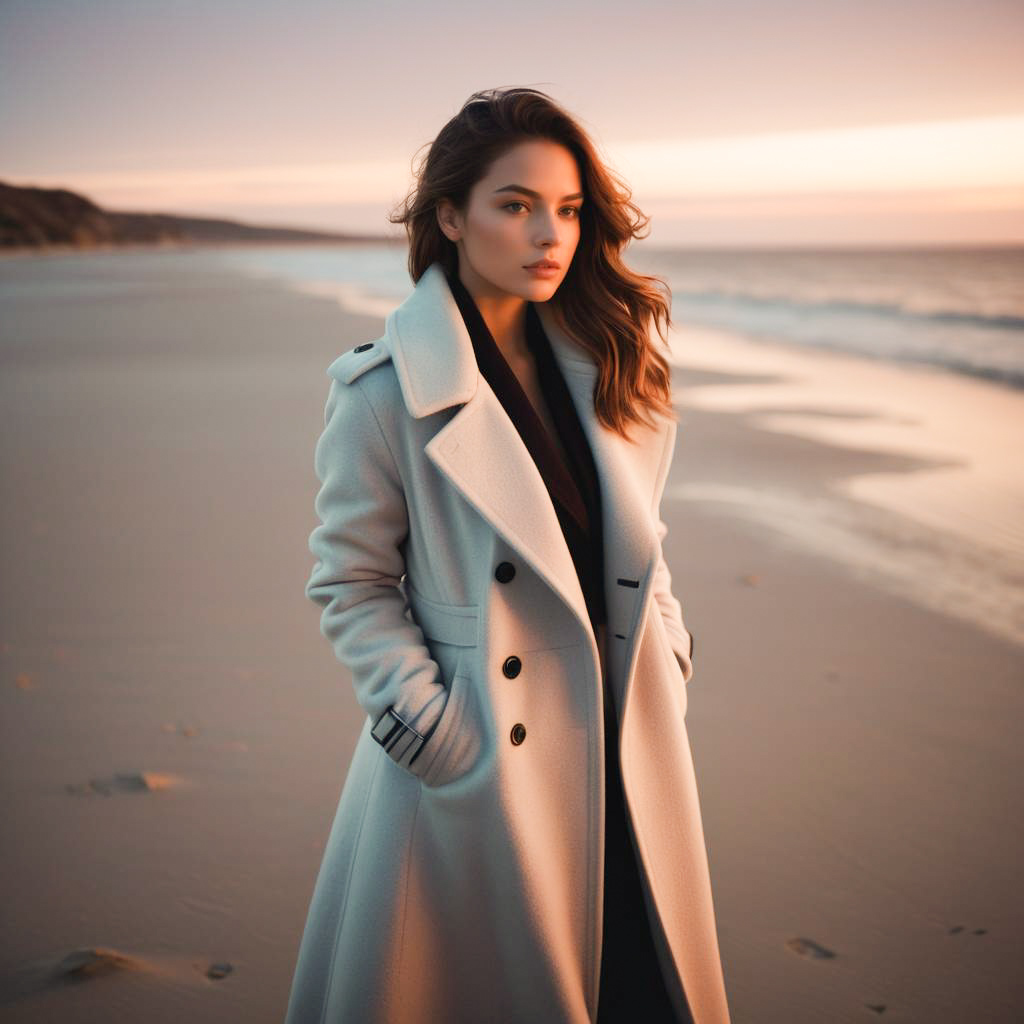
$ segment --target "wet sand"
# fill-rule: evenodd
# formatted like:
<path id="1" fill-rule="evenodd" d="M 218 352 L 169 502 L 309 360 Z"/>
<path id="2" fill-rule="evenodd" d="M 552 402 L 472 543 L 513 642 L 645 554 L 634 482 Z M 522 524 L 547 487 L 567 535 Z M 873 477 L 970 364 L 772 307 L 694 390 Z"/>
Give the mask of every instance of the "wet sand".
<path id="1" fill-rule="evenodd" d="M 5 482 L 0 554 L 0 785 L 7 822 L 0 848 L 6 918 L 0 948 L 0 1011 L 5 1021 L 280 1021 L 319 859 L 362 718 L 345 672 L 318 631 L 318 610 L 304 598 L 316 481 L 311 462 L 327 389 L 326 365 L 341 351 L 381 333 L 382 317 L 345 314 L 331 296 L 312 297 L 155 252 L 124 260 L 12 261 L 0 267 L 10 289 L 0 336 L 0 468 Z M 912 478 L 923 466 L 922 452 L 773 429 L 757 421 L 779 350 L 760 348 L 767 367 L 710 342 L 682 348 L 674 379 L 683 419 L 664 504 L 667 560 L 696 645 L 687 717 L 702 799 L 726 980 L 734 1022 L 1016 1020 L 1020 1009 L 1021 910 L 1022 646 L 1014 637 L 1012 557 L 987 588 L 985 552 L 1008 536 L 979 525 L 976 535 L 912 516 L 845 481 Z M 878 366 L 889 383 L 875 383 L 859 411 L 883 424 L 909 383 L 900 369 Z M 807 413 L 808 391 L 780 398 L 772 415 L 827 421 L 827 410 Z M 967 615 L 949 595 L 949 552 L 964 587 L 979 595 Z M 974 407 L 956 378 L 943 382 L 953 423 Z M 811 396 L 835 396 L 818 377 Z M 986 619 L 984 594 L 999 589 Z"/>

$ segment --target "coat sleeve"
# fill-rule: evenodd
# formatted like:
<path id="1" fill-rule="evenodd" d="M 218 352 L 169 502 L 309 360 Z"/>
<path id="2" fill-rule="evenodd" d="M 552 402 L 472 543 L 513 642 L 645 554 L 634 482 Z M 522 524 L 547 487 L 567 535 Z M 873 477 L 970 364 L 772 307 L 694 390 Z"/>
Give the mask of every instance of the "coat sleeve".
<path id="1" fill-rule="evenodd" d="M 662 543 L 669 527 L 658 515 L 656 531 L 659 543 L 659 560 L 655 571 L 654 596 L 659 606 L 670 642 L 683 673 L 684 682 L 688 683 L 693 674 L 692 658 L 693 654 L 693 637 L 684 623 L 681 605 L 677 598 L 673 595 L 671 575 L 663 554 Z"/>
<path id="2" fill-rule="evenodd" d="M 308 547 L 317 560 L 305 589 L 306 596 L 322 607 L 320 631 L 329 640 L 339 661 L 350 670 L 357 700 L 373 723 L 373 736 L 396 762 L 417 775 L 417 760 L 440 717 L 447 699 L 438 664 L 432 659 L 419 626 L 405 615 L 407 600 L 399 585 L 405 573 L 403 549 L 409 526 L 404 488 L 393 455 L 362 385 L 332 378 L 325 409 L 325 428 L 316 445 L 313 464 L 321 485 L 314 504 L 321 522 L 310 535 Z"/>

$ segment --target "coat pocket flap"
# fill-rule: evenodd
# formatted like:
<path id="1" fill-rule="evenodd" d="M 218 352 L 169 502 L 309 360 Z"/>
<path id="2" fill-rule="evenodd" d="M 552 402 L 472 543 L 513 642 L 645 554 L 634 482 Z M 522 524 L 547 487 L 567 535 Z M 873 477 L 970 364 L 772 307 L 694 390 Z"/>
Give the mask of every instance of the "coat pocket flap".
<path id="1" fill-rule="evenodd" d="M 440 603 L 427 598 L 419 592 L 406 580 L 404 586 L 412 618 L 420 627 L 427 638 L 463 647 L 473 647 L 478 645 L 479 607 L 475 605 L 452 605 Z"/>

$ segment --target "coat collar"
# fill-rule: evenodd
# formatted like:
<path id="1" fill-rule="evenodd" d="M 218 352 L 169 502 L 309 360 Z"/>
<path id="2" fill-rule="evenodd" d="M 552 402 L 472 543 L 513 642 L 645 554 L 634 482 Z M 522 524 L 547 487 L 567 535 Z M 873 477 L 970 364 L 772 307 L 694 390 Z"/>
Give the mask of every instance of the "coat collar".
<path id="1" fill-rule="evenodd" d="M 453 405 L 470 402 L 481 380 L 471 338 L 440 263 L 435 262 L 423 273 L 410 296 L 387 317 L 385 333 L 408 412 L 415 418 L 426 416 Z M 589 375 L 593 383 L 597 377 L 597 365 L 556 324 L 547 304 L 537 303 L 536 309 L 562 370 Z"/>
<path id="2" fill-rule="evenodd" d="M 421 276 L 410 296 L 387 317 L 384 341 L 390 352 L 407 410 L 417 419 L 456 405 L 462 406 L 426 444 L 425 454 L 489 523 L 574 612 L 591 639 L 593 633 L 578 576 L 543 478 L 516 428 L 479 369 L 470 336 L 440 264 L 434 262 Z M 592 397 L 599 370 L 594 360 L 559 327 L 546 303 L 535 306 L 590 443 L 601 486 L 605 552 L 605 585 L 610 655 L 617 636 L 632 641 L 650 597 L 660 549 L 652 510 L 657 507 L 666 476 L 677 424 L 660 416 L 656 431 L 637 427 L 635 445 L 597 421 Z M 626 678 L 637 644 L 630 642 L 622 668 Z"/>

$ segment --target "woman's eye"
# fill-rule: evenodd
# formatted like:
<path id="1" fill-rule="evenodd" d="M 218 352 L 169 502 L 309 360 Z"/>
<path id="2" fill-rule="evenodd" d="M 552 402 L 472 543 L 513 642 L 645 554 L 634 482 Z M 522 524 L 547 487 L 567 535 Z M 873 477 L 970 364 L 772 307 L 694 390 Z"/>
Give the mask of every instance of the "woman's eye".
<path id="1" fill-rule="evenodd" d="M 581 208 L 569 206 L 563 208 L 563 212 L 568 211 L 570 212 L 572 218 L 578 218 Z M 507 209 L 511 209 L 514 207 L 521 207 L 525 208 L 525 204 L 520 201 L 512 201 L 512 202 L 505 204 L 503 208 Z"/>

